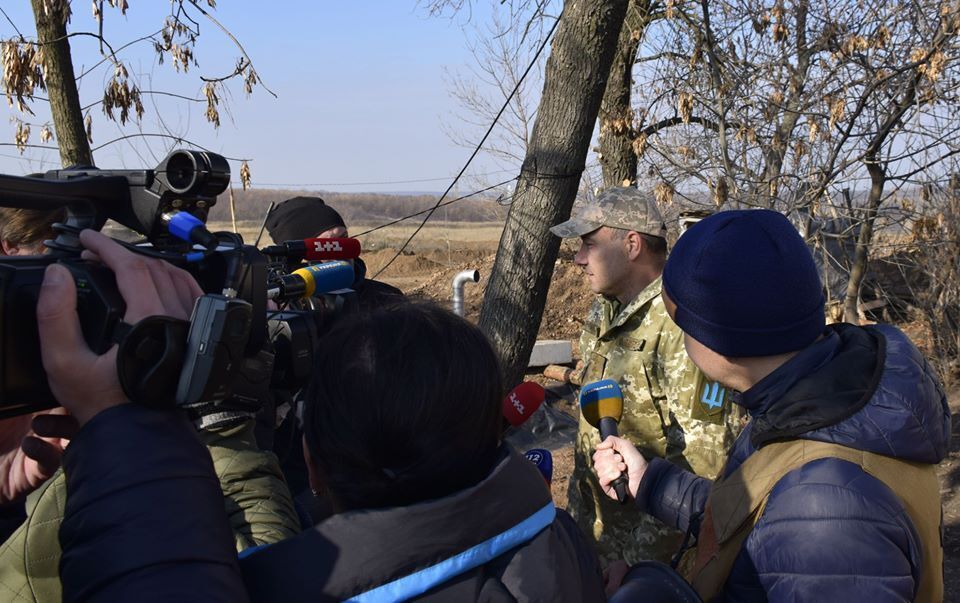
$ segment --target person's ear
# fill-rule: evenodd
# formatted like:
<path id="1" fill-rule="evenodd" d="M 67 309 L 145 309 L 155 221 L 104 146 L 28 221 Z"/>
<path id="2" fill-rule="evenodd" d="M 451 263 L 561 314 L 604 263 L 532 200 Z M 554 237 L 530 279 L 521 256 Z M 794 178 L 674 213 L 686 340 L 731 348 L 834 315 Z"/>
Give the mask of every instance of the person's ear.
<path id="1" fill-rule="evenodd" d="M 0 246 L 4 255 L 11 256 L 16 256 L 20 254 L 20 248 L 8 240 L 4 239 L 0 241 Z"/>
<path id="2" fill-rule="evenodd" d="M 628 257 L 631 261 L 636 260 L 640 255 L 645 244 L 641 235 L 637 232 L 633 231 L 629 231 L 625 238 L 625 244 Z"/>

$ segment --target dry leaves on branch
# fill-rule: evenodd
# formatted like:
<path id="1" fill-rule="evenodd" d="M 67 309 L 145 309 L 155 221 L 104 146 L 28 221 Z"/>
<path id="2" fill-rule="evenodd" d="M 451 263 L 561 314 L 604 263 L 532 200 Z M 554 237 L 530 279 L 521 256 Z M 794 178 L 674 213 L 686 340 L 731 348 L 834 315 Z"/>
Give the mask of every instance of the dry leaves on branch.
<path id="1" fill-rule="evenodd" d="M 931 55 L 927 61 L 919 66 L 920 73 L 931 83 L 935 83 L 939 78 L 942 73 L 947 61 L 946 55 L 942 51 L 938 50 Z"/>
<path id="2" fill-rule="evenodd" d="M 692 116 L 693 104 L 693 95 L 688 92 L 681 92 L 678 97 L 677 106 L 677 110 L 684 124 L 688 124 Z"/>
<path id="3" fill-rule="evenodd" d="M 816 141 L 820 132 L 820 125 L 818 120 L 812 117 L 808 117 L 808 127 L 809 131 L 808 138 L 809 142 L 812 143 Z"/>
<path id="4" fill-rule="evenodd" d="M 36 17 L 46 20 L 55 20 L 60 23 L 67 24 L 72 14 L 72 10 L 70 4 L 70 0 L 44 0 L 41 4 L 41 13 Z"/>
<path id="5" fill-rule="evenodd" d="M 795 142 L 794 147 L 795 160 L 798 162 L 806 155 L 808 151 L 808 146 L 801 138 Z"/>
<path id="6" fill-rule="evenodd" d="M 632 145 L 632 149 L 634 153 L 638 159 L 642 157 L 647 147 L 647 135 L 641 134 L 634 139 Z"/>
<path id="7" fill-rule="evenodd" d="M 657 202 L 661 207 L 665 207 L 671 205 L 674 199 L 675 189 L 671 184 L 664 182 L 659 182 L 654 189 L 654 195 Z"/>
<path id="8" fill-rule="evenodd" d="M 713 199 L 714 205 L 718 208 L 723 207 L 727 202 L 729 194 L 728 184 L 726 178 L 720 178 L 714 188 L 713 186 Z"/>
<path id="9" fill-rule="evenodd" d="M 890 41 L 892 36 L 889 28 L 885 25 L 881 25 L 871 40 L 872 47 L 876 49 L 881 49 L 887 46 Z"/>
<path id="10" fill-rule="evenodd" d="M 92 7 L 93 17 L 98 23 L 102 21 L 103 16 L 102 12 L 103 0 L 92 0 Z M 121 15 L 126 15 L 126 12 L 129 7 L 127 0 L 106 0 L 111 7 L 120 9 Z"/>
<path id="11" fill-rule="evenodd" d="M 42 90 L 46 89 L 42 50 L 30 43 L 21 43 L 13 39 L 3 42 L 0 51 L 0 62 L 2 60 L 4 88 L 9 107 L 13 107 L 15 98 L 18 111 L 34 114 L 25 101 L 32 100 L 34 92 L 38 89 Z"/>
<path id="12" fill-rule="evenodd" d="M 245 92 L 248 96 L 252 93 L 253 87 L 257 84 L 259 80 L 258 76 L 252 65 L 247 68 L 246 75 L 244 78 L 244 88 Z"/>
<path id="13" fill-rule="evenodd" d="M 697 157 L 696 152 L 691 146 L 681 145 L 676 148 L 677 153 L 683 158 L 688 161 L 694 161 Z"/>
<path id="14" fill-rule="evenodd" d="M 41 130 L 40 137 L 41 141 L 45 143 L 50 142 L 55 138 L 53 132 L 48 125 L 44 125 Z"/>
<path id="15" fill-rule="evenodd" d="M 837 124 L 844 118 L 845 114 L 846 101 L 843 95 L 839 94 L 840 95 L 828 95 L 825 99 L 828 108 L 829 116 L 828 130 L 832 132 Z"/>
<path id="16" fill-rule="evenodd" d="M 117 120 L 113 110 L 119 109 L 119 121 L 124 126 L 129 119 L 131 108 L 136 114 L 137 119 L 141 119 L 144 111 L 139 88 L 130 82 L 126 67 L 121 63 L 116 63 L 113 75 L 104 92 L 102 107 L 104 114 L 112 120 Z"/>
<path id="17" fill-rule="evenodd" d="M 735 139 L 739 142 L 747 142 L 755 145 L 757 141 L 756 131 L 751 127 L 742 125 L 736 130 Z"/>
<path id="18" fill-rule="evenodd" d="M 19 121 L 18 120 L 15 135 L 15 144 L 22 155 L 29 141 L 30 133 L 30 125 Z"/>
<path id="19" fill-rule="evenodd" d="M 844 42 L 842 49 L 843 54 L 848 55 L 848 56 L 858 52 L 862 52 L 870 48 L 871 46 L 867 39 L 859 35 L 850 35 Z"/>
<path id="20" fill-rule="evenodd" d="M 176 71 L 187 73 L 191 64 L 196 65 L 197 63 L 193 53 L 193 47 L 197 38 L 197 33 L 192 30 L 185 24 L 174 17 L 168 16 L 160 33 L 162 41 L 154 41 L 154 47 L 158 57 L 158 62 L 162 64 L 166 53 L 170 53 Z"/>
<path id="21" fill-rule="evenodd" d="M 761 34 L 769 27 L 771 20 L 769 12 L 765 11 L 759 14 L 759 16 L 752 19 L 752 25 L 754 30 L 757 34 Z"/>
<path id="22" fill-rule="evenodd" d="M 127 0 L 107 0 L 112 7 L 120 9 L 122 15 L 125 15 L 128 8 Z"/>
<path id="23" fill-rule="evenodd" d="M 217 107 L 219 102 L 219 98 L 216 93 L 216 82 L 207 82 L 204 87 L 204 93 L 207 100 L 207 106 L 205 114 L 205 118 L 217 128 L 220 126 L 220 119 Z"/>
<path id="24" fill-rule="evenodd" d="M 242 183 L 243 190 L 248 190 L 251 185 L 251 174 L 249 166 L 247 161 L 243 161 L 241 165 L 240 171 L 239 175 Z"/>
<path id="25" fill-rule="evenodd" d="M 771 11 L 775 21 L 772 31 L 774 42 L 786 43 L 789 33 L 786 23 L 786 12 L 782 3 L 778 3 Z"/>

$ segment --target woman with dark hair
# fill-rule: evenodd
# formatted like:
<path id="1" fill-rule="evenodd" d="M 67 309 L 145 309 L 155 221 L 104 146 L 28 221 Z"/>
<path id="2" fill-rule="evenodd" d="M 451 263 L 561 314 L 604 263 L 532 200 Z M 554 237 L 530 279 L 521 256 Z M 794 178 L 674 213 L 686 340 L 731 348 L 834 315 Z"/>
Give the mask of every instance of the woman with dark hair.
<path id="1" fill-rule="evenodd" d="M 62 400 L 84 425 L 66 453 L 69 502 L 60 536 L 65 549 L 60 568 L 65 600 L 113 601 L 149 592 L 155 600 L 355 601 L 603 601 L 605 592 L 598 561 L 568 514 L 556 509 L 538 469 L 501 442 L 501 398 L 504 392 L 496 356 L 477 327 L 437 306 L 408 303 L 346 318 L 325 335 L 313 378 L 303 401 L 304 447 L 313 488 L 331 497 L 337 513 L 298 536 L 243 553 L 238 563 L 229 546 L 229 531 L 209 464 L 176 413 L 127 404 L 108 365 L 82 370 L 77 360 L 91 356 L 79 341 L 64 341 L 76 316 L 43 319 L 44 311 L 73 292 L 46 285 L 38 310 L 45 366 L 54 391 L 78 391 Z M 122 289 L 129 312 L 166 313 L 148 287 Z M 113 267 L 119 276 L 123 249 L 118 249 Z"/>
<path id="2" fill-rule="evenodd" d="M 480 330 L 461 318 L 433 305 L 410 303 L 346 320 L 330 331 L 317 363 L 315 377 L 306 394 L 303 412 L 305 452 L 313 489 L 327 491 L 338 513 L 301 536 L 266 548 L 240 560 L 245 582 L 253 600 L 318 600 L 323 598 L 377 600 L 507 600 L 582 601 L 603 600 L 603 584 L 597 561 L 567 514 L 556 510 L 541 476 L 527 460 L 501 444 L 503 387 L 496 355 Z"/>

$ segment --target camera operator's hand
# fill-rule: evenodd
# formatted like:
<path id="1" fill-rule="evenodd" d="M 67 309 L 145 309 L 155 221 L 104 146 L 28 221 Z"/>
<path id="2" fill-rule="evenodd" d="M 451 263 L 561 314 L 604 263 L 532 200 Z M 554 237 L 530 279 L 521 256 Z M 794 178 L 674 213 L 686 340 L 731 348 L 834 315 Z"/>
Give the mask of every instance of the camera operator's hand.
<path id="1" fill-rule="evenodd" d="M 59 408 L 48 411 L 16 417 L 0 421 L 0 504 L 18 501 L 49 479 L 59 467 L 64 448 L 79 428 L 76 420 L 67 414 L 66 409 Z"/>
<path id="2" fill-rule="evenodd" d="M 598 477 L 601 489 L 612 499 L 617 500 L 617 494 L 611 484 L 625 472 L 627 476 L 627 489 L 630 497 L 635 498 L 641 481 L 648 465 L 647 461 L 630 441 L 614 436 L 610 436 L 597 446 L 596 451 L 593 456 L 594 470 Z"/>
<path id="3" fill-rule="evenodd" d="M 43 362 L 54 397 L 83 425 L 101 411 L 128 401 L 120 385 L 117 373 L 116 346 L 100 357 L 91 351 L 84 340 L 76 310 L 76 285 L 70 272 L 62 265 L 52 264 L 46 270 L 37 305 L 37 317 Z M 115 273 L 117 285 L 127 307 L 124 321 L 134 324 L 149 316 L 169 316 L 185 320 L 189 319 L 195 299 L 203 294 L 192 275 L 164 261 L 137 255 L 98 232 L 88 230 L 81 232 L 80 239 L 87 250 L 82 257 L 101 261 Z"/>

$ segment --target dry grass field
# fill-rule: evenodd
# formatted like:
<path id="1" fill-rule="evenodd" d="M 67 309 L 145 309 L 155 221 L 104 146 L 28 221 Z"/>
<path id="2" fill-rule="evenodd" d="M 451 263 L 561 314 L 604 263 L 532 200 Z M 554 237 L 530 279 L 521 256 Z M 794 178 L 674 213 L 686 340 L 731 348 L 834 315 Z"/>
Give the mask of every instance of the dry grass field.
<path id="1" fill-rule="evenodd" d="M 447 249 L 456 250 L 468 249 L 495 251 L 503 227 L 503 223 L 481 222 L 436 222 L 432 221 L 427 223 L 406 249 L 413 252 L 432 251 Z M 358 223 L 349 225 L 350 235 L 359 238 L 364 250 L 374 250 L 386 248 L 399 248 L 417 228 L 420 222 L 407 221 L 385 227 L 378 223 Z M 255 240 L 260 229 L 260 223 L 255 221 L 238 221 L 237 230 L 244 238 L 245 242 L 251 243 Z M 220 221 L 208 223 L 209 230 L 233 230 L 230 222 Z M 268 235 L 264 234 L 263 245 Z"/>

